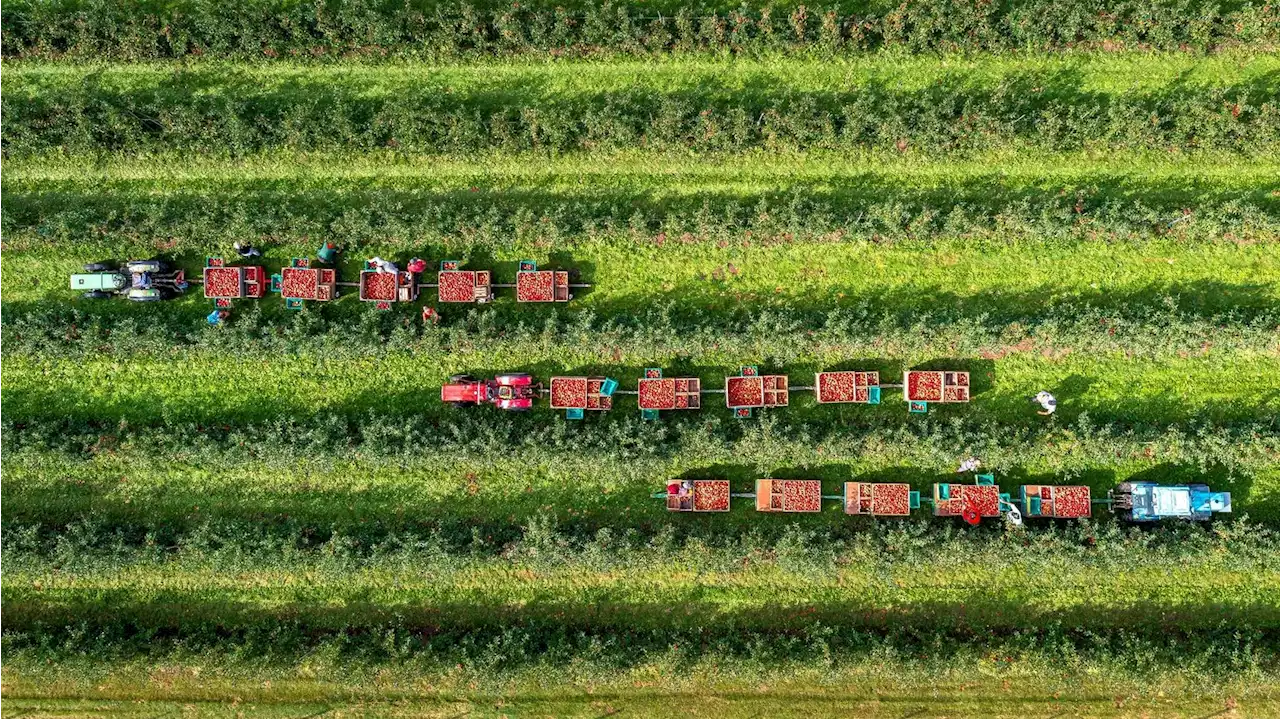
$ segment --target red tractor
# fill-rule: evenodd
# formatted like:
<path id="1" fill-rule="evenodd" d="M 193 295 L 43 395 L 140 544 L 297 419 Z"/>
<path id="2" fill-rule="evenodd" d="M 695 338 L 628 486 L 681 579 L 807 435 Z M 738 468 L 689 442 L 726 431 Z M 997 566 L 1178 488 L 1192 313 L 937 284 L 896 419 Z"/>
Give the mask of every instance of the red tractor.
<path id="1" fill-rule="evenodd" d="M 491 380 L 483 381 L 464 374 L 451 376 L 449 383 L 442 387 L 441 399 L 455 407 L 470 407 L 489 402 L 501 410 L 516 411 L 527 411 L 531 409 L 534 401 L 541 393 L 541 385 L 534 382 L 531 375 L 523 373 L 501 374 Z"/>

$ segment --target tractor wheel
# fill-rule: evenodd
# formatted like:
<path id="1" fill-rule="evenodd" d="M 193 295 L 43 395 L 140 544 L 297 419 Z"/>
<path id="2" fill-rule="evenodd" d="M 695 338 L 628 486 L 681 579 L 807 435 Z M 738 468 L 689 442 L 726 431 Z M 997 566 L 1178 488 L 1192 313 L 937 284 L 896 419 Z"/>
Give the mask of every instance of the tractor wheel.
<path id="1" fill-rule="evenodd" d="M 166 263 L 157 259 L 151 259 L 149 260 L 132 260 L 126 263 L 126 270 L 131 273 L 154 273 L 158 274 L 166 272 L 169 269 Z"/>
<path id="2" fill-rule="evenodd" d="M 103 262 L 97 262 L 84 265 L 83 268 L 84 272 L 89 273 L 106 272 L 110 269 L 107 263 Z"/>
<path id="3" fill-rule="evenodd" d="M 520 413 L 523 412 L 527 412 L 531 411 L 532 407 L 511 407 L 508 411 Z"/>
<path id="4" fill-rule="evenodd" d="M 473 402 L 457 401 L 450 403 L 452 407 L 463 409 L 473 407 L 477 404 Z"/>
<path id="5" fill-rule="evenodd" d="M 495 381 L 500 384 L 513 384 L 518 382 L 531 380 L 531 376 L 526 373 L 515 373 L 511 374 L 502 374 L 495 377 Z"/>
<path id="6" fill-rule="evenodd" d="M 85 299 L 106 299 L 111 297 L 111 293 L 99 290 L 95 290 L 83 293 L 82 297 Z"/>
<path id="7" fill-rule="evenodd" d="M 475 382 L 474 378 L 468 374 L 452 375 L 449 380 L 450 384 L 459 383 L 468 383 Z"/>

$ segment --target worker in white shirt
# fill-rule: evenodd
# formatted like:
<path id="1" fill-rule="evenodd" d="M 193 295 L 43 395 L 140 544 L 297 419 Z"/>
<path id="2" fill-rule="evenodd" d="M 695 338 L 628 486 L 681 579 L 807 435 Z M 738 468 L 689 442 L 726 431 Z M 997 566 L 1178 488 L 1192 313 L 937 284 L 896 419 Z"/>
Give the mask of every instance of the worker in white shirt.
<path id="1" fill-rule="evenodd" d="M 395 264 L 376 256 L 368 261 L 369 265 L 372 265 L 377 272 L 382 273 L 398 273 L 398 268 Z"/>
<path id="2" fill-rule="evenodd" d="M 975 472 L 981 467 L 981 461 L 975 457 L 970 457 L 970 458 L 963 460 L 957 472 L 958 473 Z"/>
<path id="3" fill-rule="evenodd" d="M 1055 397 L 1047 391 L 1041 391 L 1034 396 L 1034 401 L 1040 404 L 1043 409 L 1037 413 L 1043 417 L 1051 415 L 1056 411 L 1057 403 Z"/>

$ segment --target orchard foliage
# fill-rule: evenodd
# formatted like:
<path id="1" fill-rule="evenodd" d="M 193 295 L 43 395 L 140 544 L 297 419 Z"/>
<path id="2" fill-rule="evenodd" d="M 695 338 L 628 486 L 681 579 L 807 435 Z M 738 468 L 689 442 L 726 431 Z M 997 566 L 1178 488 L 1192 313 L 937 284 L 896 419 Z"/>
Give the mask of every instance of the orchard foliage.
<path id="1" fill-rule="evenodd" d="M 694 53 L 753 56 L 792 52 L 828 56 L 892 50 L 914 53 L 1031 51 L 1087 49 L 1186 50 L 1206 52 L 1228 47 L 1274 48 L 1280 33 L 1275 5 L 1259 2 L 1223 2 L 1219 0 L 1067 0 L 979 3 L 945 0 L 940 2 L 795 4 L 658 3 L 576 2 L 556 6 L 543 0 L 506 4 L 421 0 L 385 4 L 371 0 L 323 0 L 307 2 L 187 0 L 173 3 L 97 0 L 93 2 L 22 0 L 9 3 L 4 16 L 5 58 L 137 61 L 188 58 L 228 58 L 263 61 L 356 62 L 387 59 L 452 60 L 497 57 L 593 57 L 615 55 L 646 57 Z"/>
<path id="2" fill-rule="evenodd" d="M 8 71 L 3 102 L 6 157 L 19 158 L 51 153 L 81 154 L 181 152 L 197 155 L 242 156 L 275 149 L 293 152 L 390 150 L 412 154 L 534 151 L 548 153 L 626 149 L 709 152 L 880 149 L 931 153 L 982 151 L 995 147 L 1060 151 L 1088 148 L 1116 150 L 1213 150 L 1263 156 L 1280 142 L 1275 61 L 1263 58 L 1242 65 L 1214 60 L 1211 72 L 1199 73 L 1185 59 L 1123 58 L 1090 62 L 1068 58 L 982 60 L 941 67 L 917 62 L 902 66 L 880 58 L 850 62 L 745 62 L 728 69 L 706 64 L 645 66 L 623 63 L 582 69 L 563 65 L 493 68 L 372 67 L 309 72 L 298 67 L 206 66 L 119 68 L 18 66 Z M 1137 74 L 1141 82 L 1117 82 L 1116 75 Z M 1171 74 L 1169 62 L 1188 71 Z"/>
<path id="3" fill-rule="evenodd" d="M 283 717 L 358 714 L 792 717 L 940 715 L 1271 715 L 1280 674 L 1280 264 L 1280 66 L 1278 6 L 1256 0 L 968 0 L 796 3 L 397 0 L 11 0 L 3 11 L 3 348 L 0 511 L 5 699 L 14 714 L 260 712 Z M 211 328 L 200 290 L 155 306 L 77 298 L 66 282 L 88 262 L 162 256 L 192 276 L 236 242 L 252 242 L 269 274 L 327 242 L 339 246 L 338 278 L 352 281 L 366 257 L 452 259 L 511 283 L 518 258 L 575 273 L 570 305 L 521 305 L 507 288 L 490 305 L 447 305 L 438 323 L 420 319 L 422 301 L 379 311 L 349 295 L 291 312 L 278 297 L 235 301 L 225 324 Z M 847 515 L 833 498 L 806 515 L 764 515 L 739 496 L 728 511 L 681 517 L 651 495 L 672 478 L 721 479 L 743 494 L 761 477 L 816 481 L 832 496 L 848 481 L 904 483 L 926 495 L 974 456 L 1007 493 L 1024 484 L 1083 484 L 1099 500 L 1120 481 L 1201 482 L 1232 493 L 1236 512 L 1204 524 L 1121 525 L 1101 502 L 1088 520 L 969 525 L 921 510 L 900 521 Z M 716 388 L 743 363 L 807 386 L 817 370 L 866 370 L 893 384 L 910 368 L 968 371 L 973 401 L 912 414 L 891 385 L 881 406 L 817 404 L 807 392 L 740 422 L 712 395 L 699 410 L 643 421 L 631 395 L 577 423 L 544 406 L 522 415 L 446 406 L 438 388 L 453 375 L 611 376 L 628 392 L 648 366 Z M 1043 388 L 1058 395 L 1058 413 L 1040 418 L 1029 398 Z"/>

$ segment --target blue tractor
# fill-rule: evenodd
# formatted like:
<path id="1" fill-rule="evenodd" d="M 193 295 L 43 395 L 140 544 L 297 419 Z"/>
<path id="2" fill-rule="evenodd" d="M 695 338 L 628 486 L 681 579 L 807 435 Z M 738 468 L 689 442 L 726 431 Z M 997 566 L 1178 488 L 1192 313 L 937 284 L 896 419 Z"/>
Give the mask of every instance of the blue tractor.
<path id="1" fill-rule="evenodd" d="M 1152 482 L 1124 482 L 1110 492 L 1112 508 L 1121 519 L 1134 522 L 1154 522 L 1169 518 L 1182 519 L 1193 521 L 1208 521 L 1214 513 L 1231 512 L 1231 495 L 1227 492 L 1212 492 L 1207 485 L 1200 484 L 1178 485 L 1162 485 Z"/>

